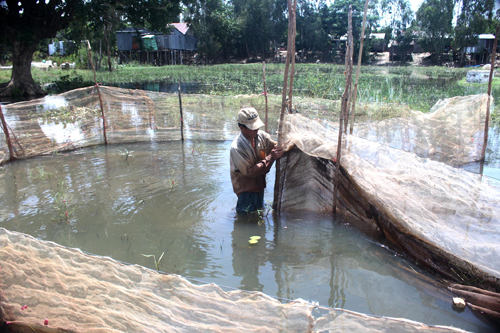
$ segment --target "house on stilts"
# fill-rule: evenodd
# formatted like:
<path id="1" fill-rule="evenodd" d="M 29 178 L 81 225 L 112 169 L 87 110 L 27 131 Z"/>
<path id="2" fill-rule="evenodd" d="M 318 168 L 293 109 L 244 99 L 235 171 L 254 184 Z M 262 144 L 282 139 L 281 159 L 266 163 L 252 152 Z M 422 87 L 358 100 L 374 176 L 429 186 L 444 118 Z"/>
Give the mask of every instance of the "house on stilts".
<path id="1" fill-rule="evenodd" d="M 196 52 L 197 44 L 198 39 L 194 35 L 193 31 L 187 23 L 173 23 L 169 25 L 170 33 L 168 34 L 153 32 L 143 29 L 129 28 L 116 32 L 119 58 L 120 63 L 127 63 L 130 61 L 137 61 L 142 64 L 144 63 L 158 65 L 156 66 L 183 64 L 191 62 Z"/>

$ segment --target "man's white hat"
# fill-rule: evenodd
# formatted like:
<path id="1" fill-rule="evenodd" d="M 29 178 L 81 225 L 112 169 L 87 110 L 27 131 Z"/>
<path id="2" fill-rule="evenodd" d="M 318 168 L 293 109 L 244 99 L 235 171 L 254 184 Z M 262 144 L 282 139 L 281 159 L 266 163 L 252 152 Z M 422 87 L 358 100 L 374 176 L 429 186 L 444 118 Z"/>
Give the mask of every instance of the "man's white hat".
<path id="1" fill-rule="evenodd" d="M 244 125 L 248 128 L 252 130 L 256 130 L 265 125 L 261 120 L 257 112 L 254 108 L 242 108 L 238 113 L 238 123 Z"/>

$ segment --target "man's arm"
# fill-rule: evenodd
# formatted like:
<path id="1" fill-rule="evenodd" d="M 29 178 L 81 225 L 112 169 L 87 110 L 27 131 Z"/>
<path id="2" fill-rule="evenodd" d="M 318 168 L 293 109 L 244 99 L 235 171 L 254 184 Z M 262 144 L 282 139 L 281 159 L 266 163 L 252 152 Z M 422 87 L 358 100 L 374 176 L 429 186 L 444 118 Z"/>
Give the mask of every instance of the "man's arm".
<path id="1" fill-rule="evenodd" d="M 255 178 L 265 173 L 267 166 L 272 163 L 270 157 L 268 160 L 267 156 L 264 160 L 259 160 L 255 163 L 252 163 L 250 158 L 243 153 L 235 149 L 231 149 L 230 154 L 232 160 L 237 170 L 241 173 L 246 177 L 251 178 Z"/>

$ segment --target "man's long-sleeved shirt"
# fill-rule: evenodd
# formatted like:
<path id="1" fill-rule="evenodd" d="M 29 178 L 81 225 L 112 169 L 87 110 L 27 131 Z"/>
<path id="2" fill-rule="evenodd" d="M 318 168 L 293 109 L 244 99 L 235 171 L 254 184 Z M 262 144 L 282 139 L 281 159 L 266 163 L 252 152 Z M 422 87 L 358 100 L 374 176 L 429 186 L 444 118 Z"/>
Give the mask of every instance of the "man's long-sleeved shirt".
<path id="1" fill-rule="evenodd" d="M 255 149 L 253 149 L 251 142 L 241 133 L 235 138 L 231 146 L 230 153 L 230 170 L 232 183 L 234 192 L 238 195 L 243 192 L 261 192 L 266 186 L 265 176 L 269 171 L 274 161 L 270 155 L 271 151 L 276 144 L 266 132 L 259 130 L 255 140 Z"/>

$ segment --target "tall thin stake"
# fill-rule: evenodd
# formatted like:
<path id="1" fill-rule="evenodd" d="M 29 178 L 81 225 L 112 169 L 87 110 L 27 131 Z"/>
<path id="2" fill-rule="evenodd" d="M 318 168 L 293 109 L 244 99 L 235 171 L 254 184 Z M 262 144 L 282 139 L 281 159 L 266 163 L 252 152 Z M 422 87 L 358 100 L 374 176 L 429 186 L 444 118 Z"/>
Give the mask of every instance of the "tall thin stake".
<path id="1" fill-rule="evenodd" d="M 283 143 L 283 126 L 285 114 L 285 110 L 287 106 L 286 98 L 289 75 L 289 67 L 291 60 L 294 55 L 294 40 L 293 36 L 295 23 L 295 12 L 297 0 L 294 1 L 292 6 L 292 0 L 288 0 L 288 18 L 289 22 L 288 29 L 288 35 L 287 56 L 284 75 L 284 79 L 282 95 L 282 102 L 278 127 L 278 141 L 277 146 L 281 147 Z M 276 173 L 274 193 L 274 202 L 273 207 L 279 214 L 281 209 L 281 197 L 282 193 L 280 163 L 279 158 L 276 162 Z M 293 72 L 291 74 L 293 77 Z"/>
<path id="2" fill-rule="evenodd" d="M 266 83 L 266 78 L 265 65 L 265 61 L 262 62 L 263 66 L 263 82 L 264 92 L 263 92 L 265 99 L 265 131 L 268 132 L 268 101 Z"/>
<path id="3" fill-rule="evenodd" d="M 340 182 L 339 176 L 341 157 L 342 138 L 343 132 L 343 124 L 344 118 L 348 116 L 346 111 L 349 98 L 349 93 L 350 87 L 352 83 L 352 70 L 350 74 L 347 67 L 346 70 L 346 85 L 342 97 L 340 114 L 339 119 L 339 128 L 337 149 L 336 162 L 336 168 L 334 176 L 333 204 L 333 214 L 336 214 L 337 195 L 338 189 Z M 352 36 L 352 6 L 350 6 L 349 9 L 348 22 L 349 32 Z M 346 48 L 346 57 L 352 57 L 351 50 L 350 48 Z"/>
<path id="4" fill-rule="evenodd" d="M 364 11 L 364 15 L 362 27 L 360 44 L 358 60 L 356 76 L 354 87 L 354 90 L 352 100 L 352 106 L 350 126 L 350 134 L 354 133 L 353 132 L 353 128 L 355 119 L 355 110 L 357 94 L 358 85 L 361 65 L 362 55 L 364 40 L 364 36 L 366 23 L 367 13 L 368 1 L 370 0 L 366 0 L 365 3 Z"/>
<path id="5" fill-rule="evenodd" d="M 10 159 L 10 161 L 14 161 L 15 157 L 14 156 L 14 151 L 12 145 L 12 143 L 10 137 L 7 124 L 5 120 L 1 105 L 0 106 L 0 116 L 3 130 L 4 130 L 5 135 L 9 151 Z"/>
<path id="6" fill-rule="evenodd" d="M 181 130 L 181 140 L 183 143 L 184 139 L 183 130 L 184 126 L 183 119 L 182 99 L 181 98 L 181 85 L 179 81 L 178 89 L 179 103 L 180 108 L 180 112 Z"/>
<path id="7" fill-rule="evenodd" d="M 96 78 L 96 72 L 92 59 L 91 46 L 89 41 L 87 39 L 88 49 L 88 56 L 91 66 L 93 70 L 94 77 L 95 87 L 97 90 L 99 99 L 103 123 L 103 133 L 104 137 L 105 145 L 107 145 L 106 123 L 104 112 L 102 99 L 98 84 Z"/>
<path id="8" fill-rule="evenodd" d="M 353 62 L 353 54 L 354 50 L 353 45 L 352 20 L 352 7 L 350 5 L 348 15 L 348 21 L 351 22 L 351 25 L 348 25 L 348 57 L 346 57 L 346 73 L 347 77 L 352 77 L 349 81 L 348 90 L 348 98 L 345 109 L 344 114 L 345 114 L 344 121 L 345 119 L 344 128 L 344 133 L 347 134 L 349 115 L 350 110 L 352 101 L 352 84 Z"/>
<path id="9" fill-rule="evenodd" d="M 296 22 L 295 9 L 297 0 L 295 2 L 293 17 L 292 28 L 292 32 L 291 55 L 291 64 L 290 81 L 288 99 L 288 113 L 292 114 L 292 102 L 293 82 L 294 78 L 295 56 L 295 48 L 296 26 Z M 288 56 L 288 51 L 287 54 Z"/>
<path id="10" fill-rule="evenodd" d="M 500 26 L 497 26 L 496 31 L 494 43 L 492 52 L 492 56 L 490 72 L 488 88 L 488 99 L 486 113 L 486 117 L 484 135 L 484 141 L 482 150 L 481 159 L 483 160 L 485 159 L 485 155 L 488 139 L 488 138 L 490 111 L 491 92 L 492 86 L 492 80 L 496 59 L 496 53 L 497 43 Z"/>

